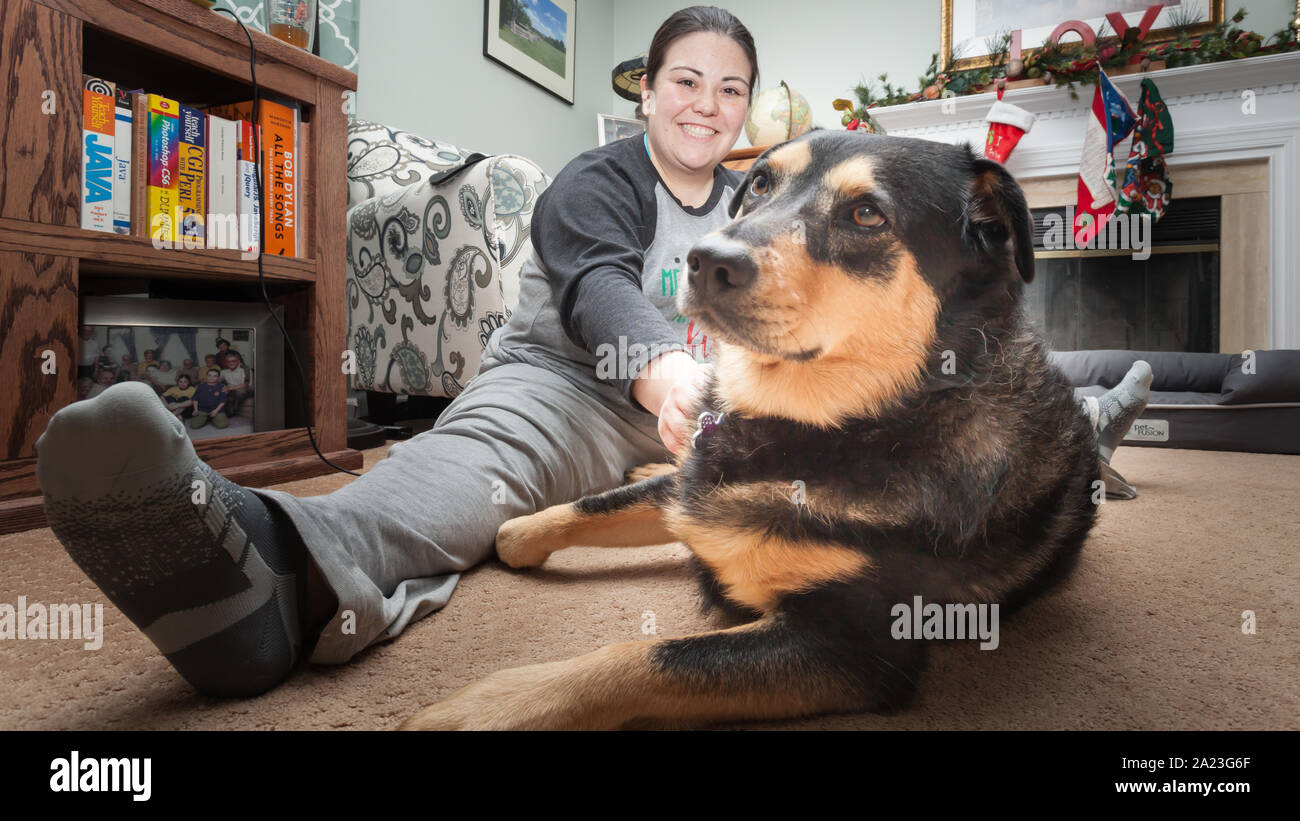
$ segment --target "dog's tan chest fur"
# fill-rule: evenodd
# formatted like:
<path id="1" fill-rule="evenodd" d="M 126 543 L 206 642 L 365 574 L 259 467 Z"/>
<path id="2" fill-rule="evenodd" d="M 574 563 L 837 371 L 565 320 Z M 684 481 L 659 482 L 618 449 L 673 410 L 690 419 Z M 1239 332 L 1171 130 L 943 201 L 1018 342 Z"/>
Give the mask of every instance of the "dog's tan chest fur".
<path id="1" fill-rule="evenodd" d="M 752 416 L 777 416 L 831 429 L 849 419 L 876 416 L 892 404 L 899 395 L 919 382 L 934 335 L 940 302 L 932 289 L 922 279 L 910 254 L 901 253 L 902 260 L 894 276 L 884 282 L 858 282 L 815 265 L 786 265 L 793 271 L 808 270 L 793 290 L 817 305 L 802 312 L 815 317 L 822 332 L 815 339 L 829 348 L 826 354 L 811 362 L 797 362 L 757 354 L 721 339 L 718 343 L 717 388 L 725 410 L 738 410 Z M 813 333 L 806 327 L 790 329 L 788 335 L 812 342 Z"/>

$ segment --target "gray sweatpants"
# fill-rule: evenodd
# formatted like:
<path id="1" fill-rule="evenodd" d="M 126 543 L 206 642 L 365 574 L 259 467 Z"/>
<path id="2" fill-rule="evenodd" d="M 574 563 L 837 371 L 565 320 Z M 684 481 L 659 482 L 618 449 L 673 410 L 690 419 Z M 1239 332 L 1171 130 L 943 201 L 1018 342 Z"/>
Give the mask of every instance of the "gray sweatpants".
<path id="1" fill-rule="evenodd" d="M 537 365 L 498 361 L 485 355 L 480 371 L 444 411 L 433 429 L 391 447 L 387 456 L 366 473 L 335 493 L 302 499 L 280 491 L 256 491 L 279 506 L 290 517 L 339 602 L 338 612 L 323 632 L 310 659 L 316 663 L 343 663 L 369 645 L 394 638 L 410 623 L 446 605 L 462 571 L 494 555 L 495 534 L 503 521 L 620 485 L 625 470 L 638 464 L 672 460 L 653 428 L 653 417 L 629 406 L 620 413 L 567 377 Z"/>

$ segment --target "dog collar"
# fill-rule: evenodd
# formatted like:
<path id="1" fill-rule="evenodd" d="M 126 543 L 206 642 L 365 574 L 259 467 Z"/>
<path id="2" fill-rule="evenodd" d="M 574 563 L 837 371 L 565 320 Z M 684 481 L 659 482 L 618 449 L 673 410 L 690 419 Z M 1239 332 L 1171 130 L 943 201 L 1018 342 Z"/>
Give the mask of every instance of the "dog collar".
<path id="1" fill-rule="evenodd" d="M 708 434 L 713 432 L 721 423 L 725 416 L 725 412 L 715 412 L 706 410 L 699 415 L 697 431 L 692 435 L 691 442 L 693 448 L 698 438 L 701 434 Z"/>

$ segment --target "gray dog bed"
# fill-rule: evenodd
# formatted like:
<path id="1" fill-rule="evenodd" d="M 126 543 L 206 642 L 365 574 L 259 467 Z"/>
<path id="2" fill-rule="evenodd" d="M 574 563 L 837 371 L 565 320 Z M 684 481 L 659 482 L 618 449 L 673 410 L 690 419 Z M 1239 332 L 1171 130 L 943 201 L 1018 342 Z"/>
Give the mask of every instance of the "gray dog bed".
<path id="1" fill-rule="evenodd" d="M 1136 360 L 1143 359 L 1151 365 L 1154 376 L 1148 406 L 1123 441 L 1125 445 L 1288 454 L 1300 454 L 1300 349 L 1254 351 L 1253 368 L 1249 357 L 1236 354 L 1153 352 L 1118 350 L 1094 350 L 1050 353 L 1050 360 L 1062 370 L 1071 384 L 1087 395 L 1100 395 L 1117 384 Z"/>

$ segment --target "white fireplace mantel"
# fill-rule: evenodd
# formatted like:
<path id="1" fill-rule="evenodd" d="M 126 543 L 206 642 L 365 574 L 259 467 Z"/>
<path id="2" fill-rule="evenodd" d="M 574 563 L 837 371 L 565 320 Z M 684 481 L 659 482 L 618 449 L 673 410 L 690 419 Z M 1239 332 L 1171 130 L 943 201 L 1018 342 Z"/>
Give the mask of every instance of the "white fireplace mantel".
<path id="1" fill-rule="evenodd" d="M 1139 99 L 1141 78 L 1148 76 L 1155 82 L 1174 119 L 1175 151 L 1167 158 L 1177 197 L 1177 166 L 1259 159 L 1269 162 L 1269 339 L 1271 348 L 1300 348 L 1300 52 L 1289 53 L 1113 77 L 1113 81 L 1135 107 Z M 1076 175 L 1093 91 L 1092 86 L 1077 86 L 1079 100 L 1071 100 L 1068 91 L 1051 85 L 1008 90 L 1004 99 L 1037 115 L 1033 128 L 1014 149 L 1007 168 L 1020 179 Z M 921 138 L 950 143 L 968 142 L 981 151 L 987 130 L 984 118 L 996 97 L 991 93 L 874 109 L 871 114 L 889 135 Z"/>

